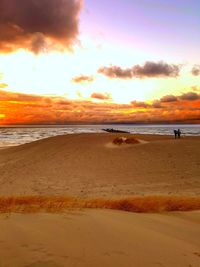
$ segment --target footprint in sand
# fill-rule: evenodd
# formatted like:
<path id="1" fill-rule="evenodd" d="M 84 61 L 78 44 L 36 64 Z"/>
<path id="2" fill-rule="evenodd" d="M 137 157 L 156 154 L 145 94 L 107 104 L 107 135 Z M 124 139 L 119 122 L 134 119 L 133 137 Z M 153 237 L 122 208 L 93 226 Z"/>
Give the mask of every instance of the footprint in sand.
<path id="1" fill-rule="evenodd" d="M 200 257 L 200 252 L 194 252 L 193 254 L 199 257 Z"/>

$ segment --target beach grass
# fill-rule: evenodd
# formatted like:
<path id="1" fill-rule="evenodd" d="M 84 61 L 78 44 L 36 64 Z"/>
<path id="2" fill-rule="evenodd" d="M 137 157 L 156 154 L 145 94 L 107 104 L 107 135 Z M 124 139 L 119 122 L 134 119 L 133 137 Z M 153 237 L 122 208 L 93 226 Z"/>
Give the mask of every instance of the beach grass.
<path id="1" fill-rule="evenodd" d="M 139 140 L 135 139 L 137 138 L 131 137 L 127 138 L 121 137 L 116 137 L 115 139 L 114 137 L 113 144 L 117 145 L 126 144 L 138 144 L 140 143 Z"/>
<path id="2" fill-rule="evenodd" d="M 168 196 L 151 196 L 137 197 L 117 199 L 85 199 L 70 197 L 42 196 L 16 196 L 14 197 L 0 197 L 0 213 L 34 213 L 38 212 L 57 213 L 62 212 L 69 209 L 109 209 L 125 211 L 141 213 L 155 213 L 177 211 L 187 211 L 200 210 L 200 197 Z"/>

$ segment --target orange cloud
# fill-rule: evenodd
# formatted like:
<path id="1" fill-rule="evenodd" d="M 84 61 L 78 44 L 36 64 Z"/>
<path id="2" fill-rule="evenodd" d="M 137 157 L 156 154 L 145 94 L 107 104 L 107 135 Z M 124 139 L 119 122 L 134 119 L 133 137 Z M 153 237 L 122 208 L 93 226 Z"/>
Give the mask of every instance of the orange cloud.
<path id="1" fill-rule="evenodd" d="M 91 99 L 92 98 L 100 100 L 111 100 L 111 98 L 110 94 L 106 93 L 102 94 L 104 93 L 94 93 L 91 95 Z"/>
<path id="2" fill-rule="evenodd" d="M 96 103 L 89 101 L 78 101 L 66 99 L 62 97 L 51 97 L 8 92 L 0 89 L 0 115 L 0 124 L 56 124 L 79 123 L 147 123 L 172 122 L 189 122 L 200 123 L 200 99 L 190 100 L 184 100 L 179 97 L 177 101 L 169 102 L 161 102 L 161 100 L 157 100 L 152 103 L 139 102 L 135 101 L 129 104 L 119 104 L 102 102 Z"/>
<path id="3" fill-rule="evenodd" d="M 72 79 L 72 82 L 77 83 L 86 83 L 84 82 L 89 83 L 90 83 L 94 81 L 94 77 L 90 76 L 82 75 L 75 77 Z"/>
<path id="4" fill-rule="evenodd" d="M 132 101 L 131 103 L 134 108 L 140 108 L 145 109 L 150 107 L 150 104 L 146 103 L 146 102 Z"/>

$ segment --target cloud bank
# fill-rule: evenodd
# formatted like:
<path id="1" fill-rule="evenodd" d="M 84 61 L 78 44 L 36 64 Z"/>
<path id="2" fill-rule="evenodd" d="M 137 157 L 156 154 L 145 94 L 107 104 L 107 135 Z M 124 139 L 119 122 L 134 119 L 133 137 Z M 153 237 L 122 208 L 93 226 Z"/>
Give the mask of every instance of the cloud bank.
<path id="1" fill-rule="evenodd" d="M 187 123 L 200 123 L 200 94 L 192 95 L 191 92 L 177 96 L 177 101 L 165 101 L 169 99 L 169 95 L 158 100 L 151 102 L 142 102 L 134 101 L 129 104 L 116 104 L 111 102 L 107 102 L 103 99 L 97 103 L 86 100 L 77 101 L 59 97 L 53 97 L 16 93 L 0 90 L 0 124 L 56 124 L 79 123 L 157 123 L 161 122 L 166 123 L 172 123 L 176 122 Z M 94 93 L 93 97 L 101 98 L 101 96 Z"/>
<path id="2" fill-rule="evenodd" d="M 0 0 L 0 52 L 11 52 L 21 48 L 28 49 L 35 53 L 38 53 L 44 50 L 53 48 L 58 49 L 70 48 L 76 40 L 78 34 L 79 16 L 82 4 L 82 0 Z"/>

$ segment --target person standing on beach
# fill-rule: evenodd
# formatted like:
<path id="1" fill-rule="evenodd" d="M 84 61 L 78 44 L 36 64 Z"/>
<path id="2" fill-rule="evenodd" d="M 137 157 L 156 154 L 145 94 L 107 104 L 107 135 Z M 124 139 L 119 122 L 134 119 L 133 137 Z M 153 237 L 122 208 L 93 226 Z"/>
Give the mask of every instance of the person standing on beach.
<path id="1" fill-rule="evenodd" d="M 178 138 L 182 137 L 181 136 L 181 132 L 180 129 L 178 129 L 177 134 L 178 134 Z"/>
<path id="2" fill-rule="evenodd" d="M 177 138 L 177 134 L 178 134 L 177 130 L 174 130 L 174 132 L 175 140 Z"/>

